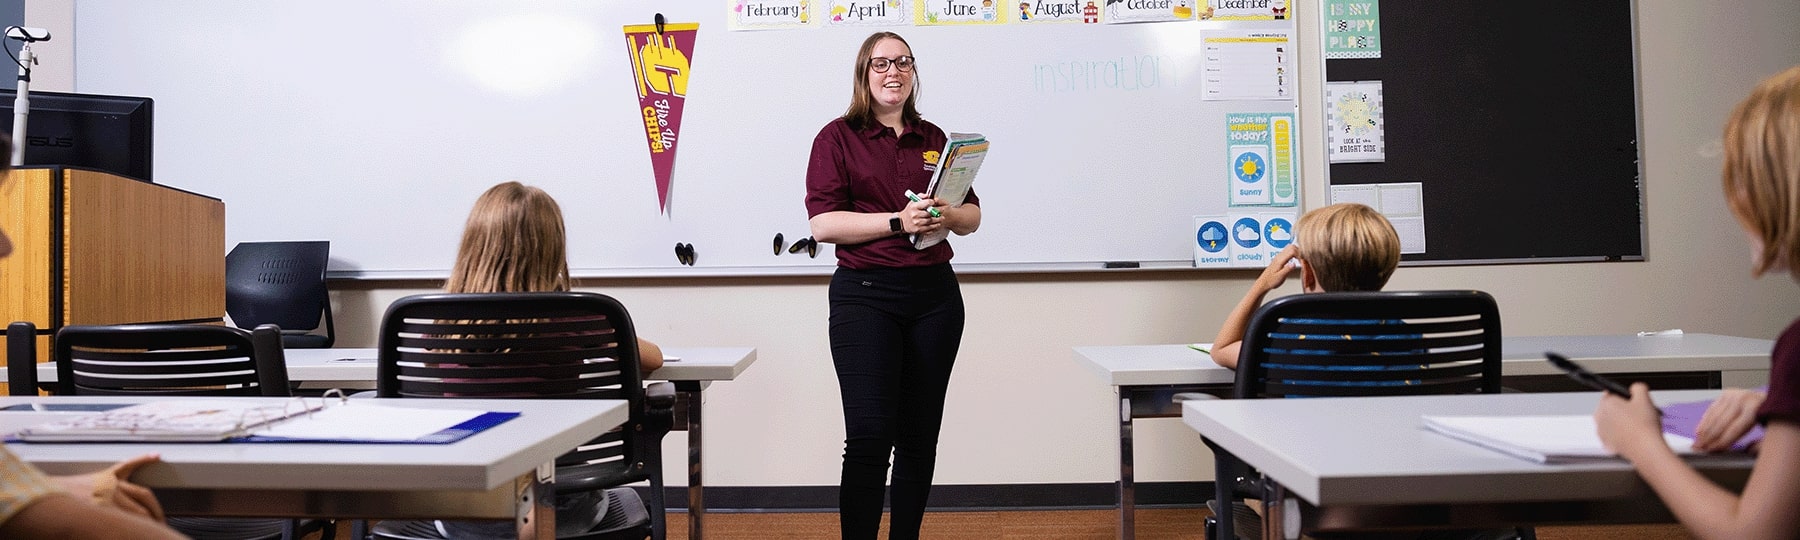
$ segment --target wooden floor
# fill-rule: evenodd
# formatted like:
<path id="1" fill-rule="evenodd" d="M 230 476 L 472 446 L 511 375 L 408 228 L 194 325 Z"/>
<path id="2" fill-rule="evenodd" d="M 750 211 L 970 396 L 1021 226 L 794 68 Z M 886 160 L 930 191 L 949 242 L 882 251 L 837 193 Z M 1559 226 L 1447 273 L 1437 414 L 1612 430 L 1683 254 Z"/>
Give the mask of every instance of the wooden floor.
<path id="1" fill-rule="evenodd" d="M 926 515 L 922 536 L 927 539 L 968 540 L 1099 540 L 1116 538 L 1116 510 L 935 512 Z M 838 519 L 834 513 L 708 513 L 705 523 L 705 538 L 717 540 L 827 540 L 839 538 Z M 1202 540 L 1199 524 L 1206 515 L 1204 509 L 1139 509 L 1136 513 L 1136 538 L 1144 540 Z M 1690 538 L 1678 525 L 1652 526 L 1541 527 L 1536 530 L 1541 540 L 1673 540 Z M 687 540 L 688 522 L 686 513 L 673 512 L 668 515 L 669 529 L 668 540 Z M 347 524 L 341 524 L 339 538 L 348 538 Z"/>

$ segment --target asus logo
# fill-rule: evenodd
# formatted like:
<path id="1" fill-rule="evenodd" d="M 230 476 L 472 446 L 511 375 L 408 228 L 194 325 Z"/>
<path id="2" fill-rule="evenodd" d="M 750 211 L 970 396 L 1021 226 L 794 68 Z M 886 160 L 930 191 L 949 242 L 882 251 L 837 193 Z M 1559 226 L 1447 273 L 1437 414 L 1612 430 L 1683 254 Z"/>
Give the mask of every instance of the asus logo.
<path id="1" fill-rule="evenodd" d="M 57 137 L 53 138 L 40 136 L 27 136 L 28 146 L 48 147 L 66 148 L 74 146 L 72 138 L 66 137 Z"/>

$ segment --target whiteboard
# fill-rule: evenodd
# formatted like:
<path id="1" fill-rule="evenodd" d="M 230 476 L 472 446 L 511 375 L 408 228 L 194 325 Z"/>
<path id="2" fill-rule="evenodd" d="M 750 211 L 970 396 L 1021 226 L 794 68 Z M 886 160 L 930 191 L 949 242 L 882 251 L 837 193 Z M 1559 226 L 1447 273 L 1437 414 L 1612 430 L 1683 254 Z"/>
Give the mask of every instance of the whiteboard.
<path id="1" fill-rule="evenodd" d="M 803 202 L 805 169 L 813 136 L 848 105 L 854 56 L 870 27 L 728 32 L 725 1 L 584 0 L 521 3 L 462 0 L 326 0 L 295 2 L 85 0 L 76 4 L 76 92 L 154 97 L 157 181 L 225 200 L 228 242 L 321 239 L 332 241 L 331 273 L 335 277 L 441 278 L 451 265 L 464 218 L 477 195 L 495 183 L 512 179 L 544 188 L 560 202 L 567 222 L 572 270 L 579 276 L 825 273 L 836 264 L 827 244 L 815 258 L 771 251 L 776 232 L 790 242 L 809 234 Z M 1226 102 L 1201 100 L 1201 29 L 1211 22 L 888 28 L 908 38 L 918 61 L 920 111 L 946 130 L 984 133 L 994 147 L 976 183 L 985 219 L 976 235 L 952 238 L 958 268 L 1099 269 L 1108 261 L 1191 267 L 1196 215 L 1225 215 L 1228 169 L 1223 122 L 1228 111 L 1292 112 L 1292 102 Z M 621 27 L 650 23 L 658 11 L 672 22 L 699 22 L 668 212 L 660 211 Z M 683 267 L 674 254 L 678 241 L 696 246 L 697 264 Z"/>

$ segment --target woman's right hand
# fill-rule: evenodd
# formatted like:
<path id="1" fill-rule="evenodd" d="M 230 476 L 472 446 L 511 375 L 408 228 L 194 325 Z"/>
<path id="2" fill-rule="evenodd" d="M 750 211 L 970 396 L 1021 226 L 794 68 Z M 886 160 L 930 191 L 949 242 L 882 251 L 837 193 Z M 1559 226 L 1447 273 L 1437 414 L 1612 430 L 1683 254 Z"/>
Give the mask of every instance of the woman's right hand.
<path id="1" fill-rule="evenodd" d="M 1693 449 L 1708 452 L 1724 451 L 1754 427 L 1756 423 L 1756 414 L 1767 394 L 1753 390 L 1731 388 L 1723 391 L 1719 397 L 1707 408 L 1698 424 Z"/>
<path id="2" fill-rule="evenodd" d="M 1648 386 L 1640 381 L 1630 387 L 1630 400 L 1604 391 L 1594 414 L 1598 435 L 1605 447 L 1631 461 L 1641 456 L 1640 452 L 1655 448 L 1668 449 L 1662 438 L 1661 421 L 1648 393 Z"/>
<path id="3" fill-rule="evenodd" d="M 921 200 L 909 202 L 899 214 L 902 220 L 903 230 L 910 234 L 923 234 L 936 231 L 944 226 L 942 217 L 933 217 L 929 212 L 934 203 L 935 199 L 931 198 L 922 198 Z"/>

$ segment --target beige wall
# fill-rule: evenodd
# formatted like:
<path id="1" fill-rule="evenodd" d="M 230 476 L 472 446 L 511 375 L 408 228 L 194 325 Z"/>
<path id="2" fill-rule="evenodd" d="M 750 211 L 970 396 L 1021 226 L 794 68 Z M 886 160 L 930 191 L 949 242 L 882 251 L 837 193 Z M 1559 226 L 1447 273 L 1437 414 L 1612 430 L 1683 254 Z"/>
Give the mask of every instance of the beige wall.
<path id="1" fill-rule="evenodd" d="M 1800 61 L 1800 4 L 1790 0 L 1758 0 L 1726 10 L 1710 4 L 1647 0 L 1639 13 L 1648 262 L 1419 268 L 1401 268 L 1391 284 L 1394 289 L 1479 288 L 1499 298 L 1509 335 L 1620 333 L 1665 328 L 1769 338 L 1800 314 L 1800 289 L 1784 275 L 1751 281 L 1746 270 L 1749 250 L 1718 195 L 1719 131 L 1725 112 L 1759 79 Z M 1254 274 L 1246 271 L 1172 272 L 964 276 L 969 323 L 948 403 L 950 415 L 942 433 L 937 481 L 946 484 L 1067 482 L 1108 482 L 1117 478 L 1115 395 L 1102 379 L 1074 360 L 1071 346 L 1208 341 Z M 712 485 L 835 485 L 843 429 L 825 334 L 825 277 L 739 279 L 589 281 L 587 288 L 614 295 L 630 306 L 644 336 L 670 346 L 757 346 L 759 361 L 738 380 L 714 385 L 707 391 L 707 482 Z M 1140 481 L 1209 480 L 1211 471 L 1195 435 L 1173 418 L 1139 422 L 1136 470 Z M 373 346 L 373 324 L 387 304 L 403 295 L 432 291 L 433 283 L 334 282 L 340 346 Z M 73 1 L 29 1 L 28 22 L 71 37 Z M 62 53 L 46 53 L 38 84 L 48 90 L 70 89 L 73 76 Z M 669 480 L 681 483 L 683 433 L 668 438 Z M 1308 204 L 1321 203 L 1322 177 L 1308 177 Z M 1322 171 L 1322 155 L 1307 146 L 1305 171 Z M 1316 120 L 1319 111 L 1307 106 L 1302 118 Z M 1315 120 L 1306 141 L 1319 141 Z"/>

